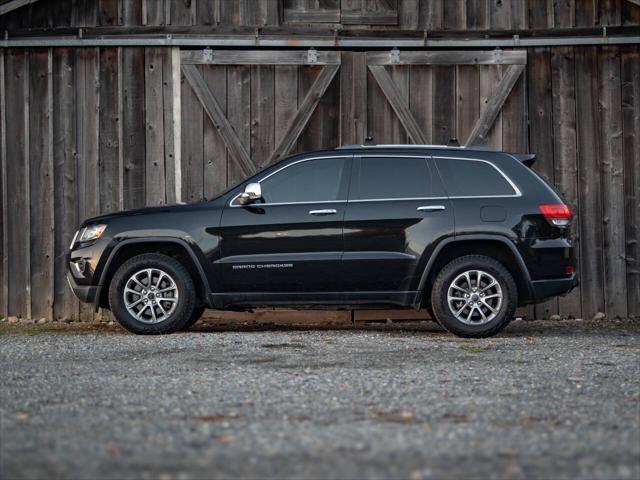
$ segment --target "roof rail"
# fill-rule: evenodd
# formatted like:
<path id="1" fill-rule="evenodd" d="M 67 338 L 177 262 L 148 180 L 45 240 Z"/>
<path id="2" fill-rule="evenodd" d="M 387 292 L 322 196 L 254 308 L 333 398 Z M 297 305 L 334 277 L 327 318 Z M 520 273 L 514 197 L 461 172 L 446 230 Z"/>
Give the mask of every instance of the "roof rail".
<path id="1" fill-rule="evenodd" d="M 369 148 L 423 148 L 446 149 L 462 150 L 460 149 L 477 150 L 498 152 L 502 151 L 485 145 L 466 145 L 460 146 L 436 144 L 383 144 L 371 145 L 354 144 L 350 145 L 346 145 L 335 148 L 337 149 L 335 150 Z"/>

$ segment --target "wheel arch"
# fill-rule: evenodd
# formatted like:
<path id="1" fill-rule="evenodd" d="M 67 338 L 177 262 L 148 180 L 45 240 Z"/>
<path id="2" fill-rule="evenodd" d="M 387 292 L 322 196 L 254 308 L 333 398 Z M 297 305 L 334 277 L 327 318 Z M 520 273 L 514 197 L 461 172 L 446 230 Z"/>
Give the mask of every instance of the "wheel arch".
<path id="1" fill-rule="evenodd" d="M 437 274 L 448 262 L 457 257 L 470 254 L 486 255 L 500 261 L 509 271 L 513 277 L 518 288 L 519 303 L 532 296 L 532 284 L 528 269 L 518 249 L 510 239 L 499 235 L 467 235 L 453 237 L 444 240 L 439 243 L 430 257 L 421 276 L 413 306 L 417 309 L 422 305 L 425 299 L 429 299 L 431 289 Z"/>
<path id="2" fill-rule="evenodd" d="M 96 310 L 100 307 L 108 308 L 108 295 L 109 285 L 113 276 L 120 265 L 129 259 L 144 253 L 160 253 L 177 259 L 183 263 L 191 275 L 196 287 L 196 298 L 200 303 L 208 304 L 208 294 L 210 290 L 209 281 L 201 264 L 191 246 L 184 240 L 175 238 L 159 237 L 147 238 L 127 239 L 118 244 L 110 253 L 101 274 L 94 305 Z"/>

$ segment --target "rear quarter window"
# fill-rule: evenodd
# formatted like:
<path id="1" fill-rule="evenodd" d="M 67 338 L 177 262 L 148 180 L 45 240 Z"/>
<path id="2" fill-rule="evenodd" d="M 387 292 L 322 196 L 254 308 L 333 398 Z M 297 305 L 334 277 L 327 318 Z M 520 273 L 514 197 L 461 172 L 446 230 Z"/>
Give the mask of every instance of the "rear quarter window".
<path id="1" fill-rule="evenodd" d="M 449 196 L 456 197 L 497 196 L 509 196 L 518 194 L 513 187 L 500 171 L 490 164 L 484 161 L 468 159 L 435 158 L 437 167 Z"/>

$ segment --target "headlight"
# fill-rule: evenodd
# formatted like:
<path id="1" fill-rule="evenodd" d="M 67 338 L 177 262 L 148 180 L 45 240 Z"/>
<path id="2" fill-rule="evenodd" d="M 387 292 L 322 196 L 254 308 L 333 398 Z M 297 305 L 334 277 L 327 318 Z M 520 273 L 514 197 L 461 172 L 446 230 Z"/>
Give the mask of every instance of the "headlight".
<path id="1" fill-rule="evenodd" d="M 80 230 L 77 235 L 77 242 L 85 242 L 95 240 L 101 237 L 108 225 L 100 224 L 88 226 Z"/>

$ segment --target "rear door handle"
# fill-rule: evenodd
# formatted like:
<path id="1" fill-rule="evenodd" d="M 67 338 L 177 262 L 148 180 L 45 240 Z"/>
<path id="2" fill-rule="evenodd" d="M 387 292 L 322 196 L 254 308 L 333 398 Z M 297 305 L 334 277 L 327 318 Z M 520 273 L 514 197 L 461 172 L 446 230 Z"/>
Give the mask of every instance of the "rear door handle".
<path id="1" fill-rule="evenodd" d="M 438 211 L 445 210 L 446 207 L 443 205 L 433 205 L 429 206 L 421 206 L 417 208 L 417 211 Z"/>
<path id="2" fill-rule="evenodd" d="M 334 209 L 320 209 L 318 210 L 310 210 L 308 213 L 311 215 L 319 216 L 330 215 L 336 214 L 338 212 Z"/>

